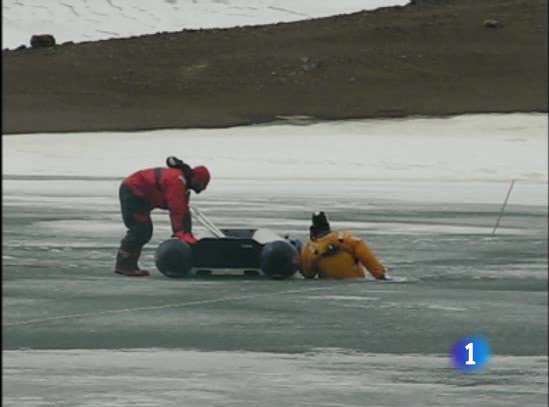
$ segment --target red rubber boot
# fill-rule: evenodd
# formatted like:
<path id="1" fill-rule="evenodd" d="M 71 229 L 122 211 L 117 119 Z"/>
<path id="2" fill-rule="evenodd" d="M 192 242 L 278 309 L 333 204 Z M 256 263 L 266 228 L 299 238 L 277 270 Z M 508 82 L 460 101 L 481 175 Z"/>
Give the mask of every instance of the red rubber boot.
<path id="1" fill-rule="evenodd" d="M 117 254 L 116 263 L 114 272 L 125 276 L 132 277 L 143 277 L 150 276 L 150 274 L 147 270 L 143 270 L 139 268 L 137 263 L 142 250 L 140 249 L 131 252 L 120 248 Z"/>

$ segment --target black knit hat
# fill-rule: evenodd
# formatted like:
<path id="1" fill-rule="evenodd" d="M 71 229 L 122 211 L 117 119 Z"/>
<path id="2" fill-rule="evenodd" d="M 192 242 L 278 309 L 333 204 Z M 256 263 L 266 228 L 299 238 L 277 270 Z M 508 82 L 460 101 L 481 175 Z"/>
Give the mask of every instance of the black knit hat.
<path id="1" fill-rule="evenodd" d="M 329 233 L 331 230 L 326 214 L 322 211 L 313 213 L 312 218 L 312 224 L 310 227 L 310 236 L 317 236 L 323 234 Z"/>
<path id="2" fill-rule="evenodd" d="M 169 156 L 166 160 L 166 165 L 170 168 L 175 168 L 181 170 L 185 179 L 187 183 L 189 183 L 192 177 L 192 168 L 187 164 L 181 160 L 174 156 Z"/>

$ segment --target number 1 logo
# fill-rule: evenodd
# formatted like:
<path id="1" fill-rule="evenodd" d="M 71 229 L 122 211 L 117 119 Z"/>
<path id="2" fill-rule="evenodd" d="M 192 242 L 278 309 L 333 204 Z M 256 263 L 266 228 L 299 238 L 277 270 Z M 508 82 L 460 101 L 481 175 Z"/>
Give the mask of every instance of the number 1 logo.
<path id="1" fill-rule="evenodd" d="M 491 351 L 487 341 L 485 338 L 478 336 L 474 336 L 470 337 L 466 337 L 454 343 L 451 353 L 451 358 L 454 366 L 457 370 L 468 373 L 481 370 L 489 360 Z"/>
<path id="2" fill-rule="evenodd" d="M 475 363 L 473 352 L 474 352 L 474 346 L 473 342 L 469 342 L 465 347 L 465 348 L 468 352 L 468 357 L 465 363 L 465 365 L 476 365 L 476 361 Z"/>

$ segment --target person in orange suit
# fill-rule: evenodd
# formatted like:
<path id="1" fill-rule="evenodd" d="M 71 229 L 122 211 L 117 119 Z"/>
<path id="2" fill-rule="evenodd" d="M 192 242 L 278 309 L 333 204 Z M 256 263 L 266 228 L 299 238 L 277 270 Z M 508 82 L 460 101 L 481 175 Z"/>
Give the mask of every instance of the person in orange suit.
<path id="1" fill-rule="evenodd" d="M 365 268 L 375 278 L 381 280 L 389 280 L 387 270 L 364 241 L 356 237 L 352 233 L 345 231 L 336 232 L 331 230 L 328 220 L 324 212 L 315 212 L 312 217 L 312 225 L 310 229 L 310 241 L 306 243 L 301 252 L 301 263 L 300 272 L 306 278 L 313 278 L 317 276 L 321 278 L 345 279 L 354 278 L 365 278 Z"/>

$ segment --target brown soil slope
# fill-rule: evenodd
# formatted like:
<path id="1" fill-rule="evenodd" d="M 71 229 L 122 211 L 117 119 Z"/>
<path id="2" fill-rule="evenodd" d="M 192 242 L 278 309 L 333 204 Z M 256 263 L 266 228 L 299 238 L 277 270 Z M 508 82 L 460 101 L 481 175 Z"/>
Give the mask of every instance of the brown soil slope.
<path id="1" fill-rule="evenodd" d="M 54 48 L 3 52 L 3 133 L 58 131 L 125 130 L 180 127 L 213 127 L 269 121 L 280 115 L 308 115 L 328 119 L 422 115 L 442 115 L 473 112 L 547 111 L 547 2 L 543 0 L 477 0 L 433 1 L 417 0 L 414 5 L 292 23 L 228 29 L 196 30 L 59 46 Z M 482 23 L 487 19 L 499 19 L 504 27 L 488 28 Z"/>

